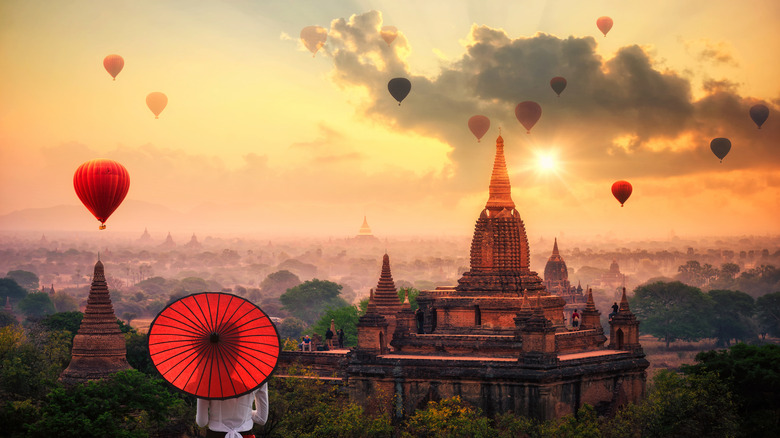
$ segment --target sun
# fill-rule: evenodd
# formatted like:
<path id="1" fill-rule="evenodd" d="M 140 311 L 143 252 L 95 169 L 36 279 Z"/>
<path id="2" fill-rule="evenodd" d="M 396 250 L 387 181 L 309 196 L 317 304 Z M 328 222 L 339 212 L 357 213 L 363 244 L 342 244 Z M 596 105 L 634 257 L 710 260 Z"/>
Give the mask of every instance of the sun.
<path id="1" fill-rule="evenodd" d="M 557 168 L 557 162 L 555 158 L 552 154 L 540 154 L 538 157 L 538 167 L 541 171 L 550 172 L 554 172 Z"/>

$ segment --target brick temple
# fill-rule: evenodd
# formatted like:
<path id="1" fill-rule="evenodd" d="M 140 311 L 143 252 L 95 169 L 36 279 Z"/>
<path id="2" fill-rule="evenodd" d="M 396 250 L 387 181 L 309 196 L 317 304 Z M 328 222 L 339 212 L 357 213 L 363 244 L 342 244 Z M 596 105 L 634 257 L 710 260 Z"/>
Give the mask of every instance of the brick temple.
<path id="1" fill-rule="evenodd" d="M 571 284 L 568 277 L 568 268 L 558 249 L 557 237 L 554 241 L 553 250 L 545 266 L 544 273 L 544 281 L 546 289 L 549 293 L 560 296 L 566 303 L 564 310 L 564 315 L 571 325 L 571 316 L 574 310 L 581 311 L 584 307 L 587 300 L 580 283 L 576 287 Z"/>
<path id="2" fill-rule="evenodd" d="M 86 308 L 78 332 L 73 341 L 70 363 L 60 376 L 60 381 L 66 384 L 75 384 L 104 378 L 116 372 L 132 369 L 126 358 L 126 346 L 125 339 L 120 330 L 112 305 L 102 262 L 98 260 L 96 264 Z"/>
<path id="3" fill-rule="evenodd" d="M 638 340 L 638 322 L 630 310 L 624 291 L 619 311 L 610 322 L 609 344 L 589 290 L 578 329 L 567 328 L 564 317 L 565 299 L 548 292 L 542 279 L 530 269 L 530 252 L 525 227 L 511 197 L 511 187 L 505 162 L 503 138 L 498 136 L 487 204 L 477 220 L 470 250 L 470 268 L 454 286 L 421 291 L 417 298 L 419 309 L 413 313 L 407 299 L 399 300 L 391 276 L 389 256 L 385 255 L 378 285 L 371 294 L 367 312 L 358 322 L 358 346 L 350 351 L 304 353 L 282 352 L 281 368 L 296 362 L 310 366 L 314 372 L 340 380 L 346 386 L 353 401 L 368 406 L 379 400 L 398 417 L 408 416 L 431 401 L 457 396 L 489 415 L 510 412 L 543 420 L 573 414 L 586 402 L 602 413 L 612 412 L 617 407 L 643 398 L 648 364 Z"/>

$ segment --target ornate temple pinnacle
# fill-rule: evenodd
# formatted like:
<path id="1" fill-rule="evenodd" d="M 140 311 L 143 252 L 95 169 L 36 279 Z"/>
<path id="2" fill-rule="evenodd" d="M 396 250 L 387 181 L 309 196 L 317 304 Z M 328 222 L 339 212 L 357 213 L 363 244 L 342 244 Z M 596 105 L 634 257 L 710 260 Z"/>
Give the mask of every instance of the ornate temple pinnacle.
<path id="1" fill-rule="evenodd" d="M 552 255 L 554 256 L 558 255 L 559 257 L 559 251 L 557 243 L 557 236 L 554 241 L 554 246 Z"/>
<path id="2" fill-rule="evenodd" d="M 504 143 L 503 138 L 499 136 L 496 142 L 496 154 L 495 156 L 493 170 L 489 187 L 489 198 L 485 207 L 491 210 L 514 209 L 515 205 L 511 197 L 511 187 L 505 160 L 503 148 Z"/>
<path id="3" fill-rule="evenodd" d="M 619 313 L 628 312 L 630 312 L 629 306 L 626 293 L 626 289 L 624 286 L 622 289 L 622 295 L 621 300 L 619 306 Z"/>

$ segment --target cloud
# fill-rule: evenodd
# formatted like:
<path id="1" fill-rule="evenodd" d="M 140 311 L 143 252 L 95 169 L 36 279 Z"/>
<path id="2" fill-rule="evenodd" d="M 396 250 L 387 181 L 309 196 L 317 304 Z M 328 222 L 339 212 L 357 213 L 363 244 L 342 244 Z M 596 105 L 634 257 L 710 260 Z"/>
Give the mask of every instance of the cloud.
<path id="1" fill-rule="evenodd" d="M 748 107 L 761 100 L 739 94 L 738 86 L 726 79 L 706 81 L 702 98 L 694 98 L 688 74 L 664 68 L 647 49 L 636 45 L 621 46 L 610 59 L 601 57 L 594 37 L 562 37 L 541 33 L 528 37 L 510 38 L 503 30 L 474 25 L 465 39 L 463 56 L 443 66 L 436 77 L 417 76 L 405 60 L 411 49 L 408 40 L 400 38 L 390 47 L 380 41 L 378 31 L 382 24 L 381 14 L 376 11 L 332 21 L 328 46 L 333 62 L 332 79 L 341 86 L 366 88 L 369 98 L 359 110 L 362 114 L 393 129 L 408 130 L 443 141 L 453 147 L 450 157 L 455 168 L 451 186 L 461 190 L 482 186 L 473 178 L 493 160 L 491 155 L 476 147 L 465 123 L 470 116 L 481 113 L 491 118 L 491 129 L 482 142 L 490 144 L 502 126 L 509 155 L 518 154 L 527 157 L 531 150 L 555 143 L 564 148 L 566 157 L 579 163 L 581 175 L 608 181 L 619 178 L 700 175 L 715 171 L 718 164 L 708 147 L 713 137 L 729 137 L 735 147 L 726 161 L 731 169 L 771 168 L 780 164 L 780 131 L 777 124 L 767 124 L 759 133 L 748 116 Z M 523 100 L 535 100 L 543 107 L 542 117 L 528 137 L 513 116 L 514 105 Z M 387 92 L 386 81 L 399 75 L 411 79 L 412 91 L 399 107 Z M 724 45 L 704 41 L 700 55 L 715 63 L 732 63 Z M 559 98 L 549 87 L 550 78 L 564 75 L 569 85 Z M 765 101 L 774 115 L 779 109 Z"/>

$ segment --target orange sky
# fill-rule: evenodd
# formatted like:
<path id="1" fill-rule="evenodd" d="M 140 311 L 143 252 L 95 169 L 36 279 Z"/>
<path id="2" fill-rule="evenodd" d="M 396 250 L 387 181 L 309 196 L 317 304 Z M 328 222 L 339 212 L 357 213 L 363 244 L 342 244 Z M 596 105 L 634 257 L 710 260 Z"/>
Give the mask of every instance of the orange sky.
<path id="1" fill-rule="evenodd" d="M 26 209 L 78 204 L 71 178 L 78 165 L 92 158 L 112 158 L 126 165 L 132 180 L 127 200 L 108 221 L 108 232 L 232 232 L 345 236 L 356 234 L 364 213 L 378 236 L 435 234 L 468 235 L 485 201 L 498 127 L 502 128 L 514 199 L 531 237 L 606 235 L 617 238 L 667 237 L 672 230 L 679 235 L 780 234 L 780 62 L 780 3 L 773 1 L 611 1 L 483 2 L 449 1 L 259 2 L 255 1 L 61 2 L 6 0 L 0 4 L 0 216 Z M 330 30 L 326 46 L 312 57 L 297 38 L 302 27 L 318 24 Z M 528 135 L 513 116 L 516 103 L 534 99 L 544 109 L 540 120 Z M 388 79 L 409 77 L 413 89 L 400 108 L 386 90 Z M 478 144 L 465 123 L 475 113 L 489 116 L 492 128 Z M 620 179 L 630 180 L 635 192 L 622 209 L 609 192 L 611 183 Z M 144 104 L 146 94 L 163 91 L 170 101 L 157 121 Z M 112 52 L 124 56 L 126 66 L 113 82 L 102 66 L 102 58 Z M 714 137 L 730 137 L 733 147 L 721 165 L 709 150 L 709 141 Z M 757 102 L 770 106 L 770 118 L 759 131 L 748 116 L 748 108 Z M 384 24 L 398 27 L 399 35 L 389 47 L 377 32 Z M 606 38 L 600 34 L 594 22 L 604 14 L 616 22 Z M 568 87 L 558 98 L 548 85 L 553 76 L 566 76 Z M 84 208 L 83 230 L 97 230 L 97 223 Z M 163 208 L 172 211 L 163 217 L 155 214 Z M 551 166 L 539 166 L 543 156 Z"/>

